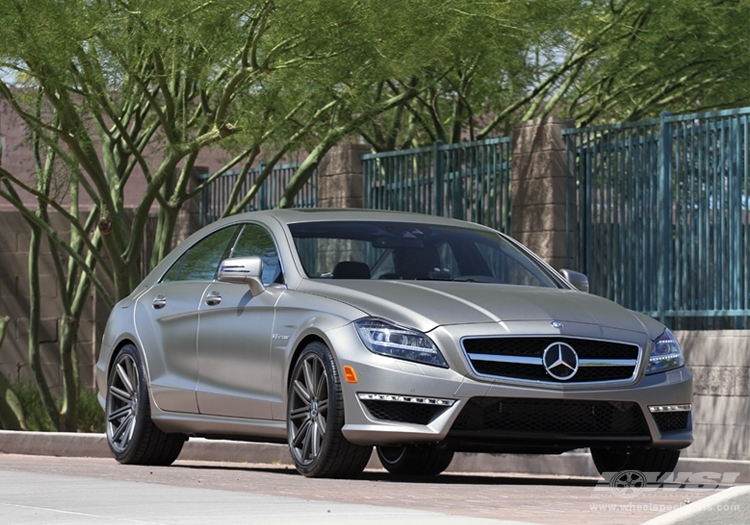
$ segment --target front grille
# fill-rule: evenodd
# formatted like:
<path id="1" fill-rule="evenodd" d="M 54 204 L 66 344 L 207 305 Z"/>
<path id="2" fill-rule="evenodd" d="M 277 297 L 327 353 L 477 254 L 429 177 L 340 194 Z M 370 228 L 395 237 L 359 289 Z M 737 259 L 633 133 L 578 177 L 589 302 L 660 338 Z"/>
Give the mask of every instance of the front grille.
<path id="1" fill-rule="evenodd" d="M 462 346 L 472 367 L 477 374 L 494 377 L 557 383 L 581 383 L 630 380 L 634 377 L 641 350 L 638 345 L 606 341 L 558 337 L 494 337 L 492 338 L 466 338 L 462 340 Z M 579 364 L 578 371 L 570 379 L 560 380 L 548 374 L 542 361 L 545 349 L 552 344 L 558 342 L 565 343 L 573 348 L 578 356 Z"/>
<path id="2" fill-rule="evenodd" d="M 537 436 L 549 435 L 553 437 L 574 436 L 601 437 L 634 436 L 649 436 L 642 410 L 635 402 L 617 402 L 574 400 L 559 400 L 516 398 L 487 398 L 477 397 L 471 399 L 463 409 L 451 429 L 452 433 L 461 433 L 472 432 L 480 434 L 515 435 L 521 434 Z"/>
<path id="3" fill-rule="evenodd" d="M 383 420 L 427 425 L 438 413 L 443 411 L 446 407 L 426 404 L 392 401 L 368 400 L 361 401 L 374 418 Z"/>
<path id="4" fill-rule="evenodd" d="M 660 432 L 683 430 L 687 429 L 689 415 L 690 411 L 680 411 L 676 412 L 660 412 L 652 414 Z"/>

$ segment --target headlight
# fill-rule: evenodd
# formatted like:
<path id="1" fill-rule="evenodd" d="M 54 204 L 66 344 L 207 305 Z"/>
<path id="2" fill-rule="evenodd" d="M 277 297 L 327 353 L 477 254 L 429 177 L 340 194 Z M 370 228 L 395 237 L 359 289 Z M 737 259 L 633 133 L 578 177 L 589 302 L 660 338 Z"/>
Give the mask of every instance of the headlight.
<path id="1" fill-rule="evenodd" d="M 680 346 L 675 337 L 670 330 L 666 329 L 662 335 L 654 341 L 654 343 L 646 373 L 647 374 L 662 372 L 677 368 L 684 365 L 684 360 Z"/>
<path id="2" fill-rule="evenodd" d="M 399 326 L 383 320 L 374 318 L 365 318 L 355 321 L 355 325 L 362 340 L 367 348 L 375 353 L 401 359 L 447 368 L 448 366 L 442 355 L 436 346 L 428 336 L 420 332 Z"/>

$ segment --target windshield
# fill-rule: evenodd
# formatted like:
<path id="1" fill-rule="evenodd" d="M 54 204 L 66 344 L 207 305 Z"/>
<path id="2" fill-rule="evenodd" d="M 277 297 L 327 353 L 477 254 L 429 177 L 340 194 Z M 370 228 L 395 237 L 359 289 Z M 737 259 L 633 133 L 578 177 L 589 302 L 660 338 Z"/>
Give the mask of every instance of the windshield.
<path id="1" fill-rule="evenodd" d="M 377 221 L 328 221 L 295 223 L 288 225 L 307 277 L 317 279 L 428 280 L 441 280 L 507 284 L 546 287 L 558 287 L 558 283 L 545 268 L 538 264 L 512 243 L 496 232 L 458 227 L 416 223 Z"/>

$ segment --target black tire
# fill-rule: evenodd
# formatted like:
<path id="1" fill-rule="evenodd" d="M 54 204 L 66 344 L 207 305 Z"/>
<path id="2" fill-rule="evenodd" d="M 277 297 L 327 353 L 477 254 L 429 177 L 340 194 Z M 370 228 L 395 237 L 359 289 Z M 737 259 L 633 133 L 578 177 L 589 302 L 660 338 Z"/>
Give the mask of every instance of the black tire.
<path id="1" fill-rule="evenodd" d="M 164 432 L 154 425 L 150 417 L 150 406 L 145 371 L 139 352 L 131 343 L 120 348 L 109 374 L 106 401 L 106 434 L 109 447 L 114 458 L 119 462 L 125 464 L 170 466 L 178 456 L 187 438 L 182 434 L 170 434 Z"/>
<path id="2" fill-rule="evenodd" d="M 371 455 L 372 447 L 355 445 L 346 440 L 341 431 L 344 424 L 344 407 L 339 374 L 329 349 L 322 342 L 313 342 L 306 346 L 296 361 L 289 384 L 287 410 L 287 428 L 288 442 L 293 462 L 300 473 L 307 477 L 354 478 L 363 471 Z"/>
<path id="3" fill-rule="evenodd" d="M 423 446 L 377 446 L 377 452 L 380 462 L 389 473 L 402 476 L 432 476 L 440 474 L 449 466 L 453 458 L 454 451 L 447 447 L 435 445 Z"/>
<path id="4" fill-rule="evenodd" d="M 668 473 L 673 472 L 677 464 L 680 454 L 680 450 L 652 448 L 591 448 L 591 454 L 595 465 L 600 474 L 611 473 L 618 473 L 623 471 L 658 472 L 657 479 Z"/>

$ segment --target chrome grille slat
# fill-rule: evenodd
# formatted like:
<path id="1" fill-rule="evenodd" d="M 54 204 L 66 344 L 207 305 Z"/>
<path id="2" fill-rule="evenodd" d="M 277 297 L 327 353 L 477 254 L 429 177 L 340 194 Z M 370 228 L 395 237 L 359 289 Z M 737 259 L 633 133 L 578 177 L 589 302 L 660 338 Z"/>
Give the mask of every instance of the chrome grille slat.
<path id="1" fill-rule="evenodd" d="M 622 383 L 635 380 L 642 353 L 641 348 L 637 344 L 602 340 L 566 337 L 504 337 L 471 338 L 462 338 L 461 345 L 474 372 L 481 376 L 522 381 L 545 382 L 554 384 Z M 558 342 L 565 343 L 573 348 L 578 356 L 578 372 L 571 378 L 564 381 L 556 379 L 546 372 L 542 358 L 544 351 L 549 345 Z"/>

